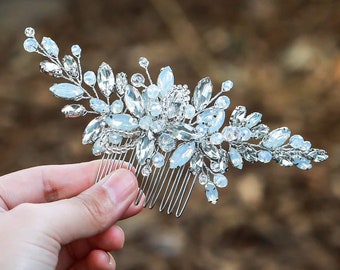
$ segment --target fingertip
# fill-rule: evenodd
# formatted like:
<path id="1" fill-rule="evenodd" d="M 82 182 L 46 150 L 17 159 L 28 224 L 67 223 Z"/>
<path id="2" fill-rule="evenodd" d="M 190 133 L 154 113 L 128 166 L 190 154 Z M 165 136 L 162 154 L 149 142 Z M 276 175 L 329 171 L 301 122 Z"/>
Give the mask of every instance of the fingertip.
<path id="1" fill-rule="evenodd" d="M 91 251 L 87 258 L 87 261 L 90 269 L 110 270 L 116 269 L 116 264 L 115 260 L 111 254 L 112 253 L 101 250 L 94 250 L 92 251 Z"/>

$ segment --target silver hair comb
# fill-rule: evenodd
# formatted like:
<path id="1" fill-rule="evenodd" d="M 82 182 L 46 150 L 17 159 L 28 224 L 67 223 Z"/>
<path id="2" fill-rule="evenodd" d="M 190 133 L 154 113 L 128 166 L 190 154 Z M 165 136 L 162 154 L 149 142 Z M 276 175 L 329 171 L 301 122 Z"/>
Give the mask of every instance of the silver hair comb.
<path id="1" fill-rule="evenodd" d="M 229 164 L 238 169 L 242 169 L 244 161 L 268 163 L 273 160 L 283 167 L 295 166 L 305 171 L 312 168 L 311 161 L 320 162 L 328 159 L 326 150 L 311 148 L 311 143 L 299 135 L 291 136 L 291 132 L 286 126 L 270 131 L 269 127 L 261 123 L 262 114 L 255 112 L 248 115 L 244 106 L 237 106 L 231 114 L 228 125 L 223 127 L 225 120 L 225 111 L 230 105 L 230 99 L 224 94 L 232 89 L 233 83 L 228 80 L 223 83 L 220 91 L 212 98 L 213 87 L 209 76 L 200 80 L 195 88 L 192 99 L 188 85 L 174 84 L 174 74 L 169 66 L 162 68 L 156 82 L 152 81 L 148 70 L 149 62 L 144 56 L 139 59 L 139 65 L 145 70 L 147 81 L 141 73 L 134 73 L 128 83 L 128 76 L 122 72 L 114 74 L 110 66 L 103 62 L 96 73 L 92 71 L 82 72 L 80 61 L 81 49 L 77 44 L 71 47 L 72 55 L 66 55 L 60 61 L 58 46 L 50 37 L 43 37 L 40 44 L 35 37 L 35 30 L 31 27 L 24 29 L 27 38 L 24 42 L 24 47 L 27 52 L 35 52 L 48 58 L 40 63 L 40 70 L 53 77 L 64 79 L 69 82 L 55 84 L 49 88 L 55 96 L 73 101 L 88 100 L 90 110 L 78 103 L 66 105 L 61 111 L 65 116 L 71 118 L 92 114 L 97 116 L 85 127 L 82 144 L 93 144 L 92 151 L 95 156 L 102 155 L 96 181 L 100 180 L 115 167 L 121 167 L 127 162 L 129 170 L 134 166 L 140 189 L 136 203 L 140 203 L 143 193 L 145 194 L 144 207 L 153 208 L 159 201 L 159 211 L 174 212 L 177 217 L 182 215 L 197 180 L 203 186 L 208 202 L 215 204 L 219 198 L 217 188 L 227 187 L 228 181 L 225 175 Z M 111 96 L 116 96 L 115 100 L 111 102 Z"/>

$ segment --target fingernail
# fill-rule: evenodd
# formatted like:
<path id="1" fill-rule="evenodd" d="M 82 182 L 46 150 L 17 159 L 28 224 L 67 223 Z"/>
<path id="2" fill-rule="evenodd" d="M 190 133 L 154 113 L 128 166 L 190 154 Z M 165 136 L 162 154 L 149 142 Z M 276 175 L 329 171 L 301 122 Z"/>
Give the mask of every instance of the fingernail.
<path id="1" fill-rule="evenodd" d="M 125 200 L 137 191 L 137 181 L 135 177 L 129 170 L 124 169 L 120 169 L 115 171 L 106 178 L 103 182 L 102 186 L 107 189 L 108 192 L 111 198 L 114 202 L 121 202 Z"/>
<path id="2" fill-rule="evenodd" d="M 111 253 L 109 252 L 107 252 L 108 258 L 108 263 L 109 265 L 113 265 L 114 263 L 114 259 Z"/>

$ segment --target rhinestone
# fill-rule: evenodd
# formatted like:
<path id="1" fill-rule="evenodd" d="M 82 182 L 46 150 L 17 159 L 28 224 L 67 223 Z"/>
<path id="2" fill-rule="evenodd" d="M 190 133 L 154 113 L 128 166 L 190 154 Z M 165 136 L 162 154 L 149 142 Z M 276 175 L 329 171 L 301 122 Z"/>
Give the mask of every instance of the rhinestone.
<path id="1" fill-rule="evenodd" d="M 239 130 L 239 134 L 238 134 L 240 139 L 243 141 L 248 141 L 251 137 L 252 134 L 250 130 L 248 129 L 250 128 L 245 127 L 241 127 Z"/>
<path id="2" fill-rule="evenodd" d="M 162 112 L 162 107 L 160 103 L 158 102 L 154 102 L 150 104 L 150 111 L 151 115 L 155 117 L 159 116 Z"/>
<path id="3" fill-rule="evenodd" d="M 87 83 L 87 85 L 92 87 L 93 86 L 95 85 L 96 81 L 96 76 L 94 72 L 92 71 L 88 71 L 84 73 L 84 81 L 86 85 Z"/>
<path id="4" fill-rule="evenodd" d="M 215 107 L 216 107 L 220 109 L 224 109 L 224 110 L 228 108 L 230 104 L 230 99 L 226 96 L 220 96 L 220 98 L 219 96 L 215 102 Z"/>
<path id="5" fill-rule="evenodd" d="M 150 175 L 152 171 L 151 167 L 149 165 L 145 165 L 144 167 L 143 165 L 142 172 L 141 170 L 142 175 L 146 177 Z"/>
<path id="6" fill-rule="evenodd" d="M 79 45 L 73 45 L 71 48 L 71 50 L 72 54 L 76 57 L 80 57 L 81 53 L 81 49 Z"/>
<path id="7" fill-rule="evenodd" d="M 169 152 L 176 148 L 176 144 L 174 138 L 172 138 L 169 134 L 165 133 L 162 133 L 158 139 L 158 144 L 161 149 L 165 152 Z"/>
<path id="8" fill-rule="evenodd" d="M 193 106 L 189 104 L 185 106 L 184 118 L 185 117 L 187 119 L 191 119 L 193 118 L 195 114 L 195 110 L 194 106 Z"/>
<path id="9" fill-rule="evenodd" d="M 262 150 L 260 150 L 257 155 L 258 161 L 265 163 L 266 163 L 270 162 L 272 158 L 272 154 L 268 151 Z"/>
<path id="10" fill-rule="evenodd" d="M 57 57 L 59 53 L 59 49 L 57 45 L 51 38 L 47 37 L 43 37 L 42 41 L 41 43 L 43 47 L 47 53 L 48 54 L 53 57 Z"/>
<path id="11" fill-rule="evenodd" d="M 149 63 L 148 59 L 144 57 L 140 57 L 139 60 L 139 64 L 141 67 L 146 69 L 149 65 Z"/>
<path id="12" fill-rule="evenodd" d="M 120 113 L 122 112 L 124 107 L 124 103 L 120 100 L 115 100 L 111 105 L 111 111 L 114 113 Z"/>
<path id="13" fill-rule="evenodd" d="M 153 165 L 157 168 L 159 168 L 163 166 L 165 161 L 164 155 L 163 155 L 160 153 L 156 153 L 152 158 Z"/>
<path id="14" fill-rule="evenodd" d="M 149 116 L 145 116 L 141 118 L 139 122 L 140 129 L 141 128 L 145 130 L 149 130 L 150 127 L 152 123 L 152 118 Z"/>
<path id="15" fill-rule="evenodd" d="M 27 38 L 24 42 L 23 46 L 26 51 L 32 53 L 30 52 L 34 52 L 37 51 L 37 50 L 39 46 L 38 41 L 37 43 L 36 39 L 32 38 Z"/>
<path id="16" fill-rule="evenodd" d="M 159 95 L 160 91 L 161 91 L 157 85 L 153 84 L 151 84 L 151 85 L 147 87 L 146 91 L 149 98 L 152 99 L 156 99 Z"/>
<path id="17" fill-rule="evenodd" d="M 136 73 L 131 76 L 131 81 L 132 85 L 136 87 L 140 87 L 144 85 L 145 81 L 145 79 L 143 75 L 139 73 Z"/>
<path id="18" fill-rule="evenodd" d="M 230 91 L 233 87 L 233 82 L 229 80 L 226 81 L 222 83 L 221 91 L 224 92 Z"/>
<path id="19" fill-rule="evenodd" d="M 24 32 L 27 37 L 34 37 L 35 33 L 35 30 L 31 27 L 27 27 Z"/>
<path id="20" fill-rule="evenodd" d="M 208 175 L 204 174 L 206 173 L 202 173 L 200 174 L 198 179 L 200 184 L 202 185 L 206 185 L 207 184 L 209 179 Z"/>
<path id="21" fill-rule="evenodd" d="M 224 139 L 223 135 L 220 133 L 219 132 L 212 134 L 210 137 L 210 142 L 215 145 L 218 145 L 222 143 Z"/>
<path id="22" fill-rule="evenodd" d="M 224 188 L 225 187 L 228 185 L 228 180 L 224 175 L 220 174 L 215 174 L 217 175 L 214 175 L 213 181 L 216 186 L 220 188 Z"/>

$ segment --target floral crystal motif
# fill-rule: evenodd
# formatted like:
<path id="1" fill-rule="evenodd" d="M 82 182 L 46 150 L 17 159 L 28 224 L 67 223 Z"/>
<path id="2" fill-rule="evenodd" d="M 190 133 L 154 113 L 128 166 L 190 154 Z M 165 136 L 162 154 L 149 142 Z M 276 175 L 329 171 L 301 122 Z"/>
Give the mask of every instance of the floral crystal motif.
<path id="1" fill-rule="evenodd" d="M 82 144 L 93 144 L 92 151 L 95 156 L 104 154 L 123 153 L 133 149 L 144 177 L 148 177 L 153 170 L 167 166 L 171 170 L 186 167 L 204 188 L 208 201 L 214 204 L 219 200 L 217 188 L 225 188 L 229 183 L 225 175 L 230 165 L 238 169 L 242 169 L 244 161 L 268 163 L 273 160 L 283 167 L 295 166 L 303 170 L 312 169 L 312 162 L 322 162 L 329 157 L 325 150 L 312 148 L 311 143 L 299 135 L 292 135 L 289 128 L 283 127 L 270 131 L 269 127 L 261 122 L 262 114 L 257 112 L 247 114 L 245 106 L 238 106 L 233 110 L 228 123 L 225 127 L 225 110 L 230 106 L 230 99 L 224 94 L 232 89 L 233 83 L 229 80 L 222 83 L 221 90 L 213 97 L 213 86 L 209 77 L 200 80 L 194 90 L 193 97 L 187 85 L 175 84 L 173 72 L 169 66 L 162 68 L 156 82 L 152 81 L 148 70 L 149 62 L 144 56 L 139 59 L 139 65 L 145 70 L 145 76 L 138 72 L 132 75 L 129 82 L 128 76 L 122 72 L 115 74 L 107 63 L 102 63 L 96 72 L 90 71 L 82 72 L 80 61 L 81 49 L 77 44 L 71 47 L 71 55 L 65 55 L 60 61 L 58 45 L 50 38 L 44 36 L 41 43 L 36 40 L 34 29 L 29 27 L 24 31 L 27 38 L 24 42 L 24 47 L 27 52 L 35 52 L 47 58 L 39 64 L 41 71 L 53 77 L 66 79 L 66 83 L 55 84 L 49 88 L 55 96 L 77 102 L 81 100 L 89 100 L 89 109 L 78 103 L 67 104 L 61 111 L 66 117 L 73 118 L 91 114 L 97 115 L 84 129 Z M 117 97 L 112 102 L 112 96 Z"/>

